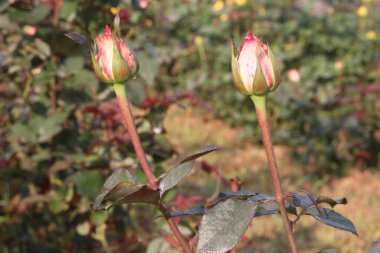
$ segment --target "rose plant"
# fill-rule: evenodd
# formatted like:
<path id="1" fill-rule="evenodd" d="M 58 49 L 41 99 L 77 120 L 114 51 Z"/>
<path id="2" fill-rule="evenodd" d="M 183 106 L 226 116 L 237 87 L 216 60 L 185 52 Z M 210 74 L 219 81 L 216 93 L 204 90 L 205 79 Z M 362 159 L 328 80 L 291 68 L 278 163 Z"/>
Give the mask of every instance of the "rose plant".
<path id="1" fill-rule="evenodd" d="M 266 96 L 277 88 L 281 81 L 276 60 L 268 45 L 265 45 L 249 31 L 238 51 L 231 41 L 231 63 L 233 82 L 237 90 L 243 94 L 250 96 L 255 105 L 257 116 L 268 161 L 269 169 L 272 181 L 274 196 L 239 189 L 233 187 L 234 192 L 221 192 L 216 200 L 205 206 L 197 209 L 174 211 L 169 210 L 164 196 L 190 173 L 195 159 L 222 148 L 210 145 L 198 152 L 183 159 L 179 164 L 160 176 L 156 178 L 143 150 L 137 133 L 126 92 L 125 82 L 136 75 L 138 68 L 138 64 L 131 49 L 122 41 L 119 31 L 119 21 L 116 17 L 113 31 L 107 25 L 104 32 L 95 38 L 95 48 L 91 48 L 85 37 L 75 33 L 66 34 L 70 39 L 89 48 L 95 73 L 100 81 L 113 85 L 117 98 L 123 121 L 135 150 L 140 165 L 147 179 L 147 184 L 138 184 L 134 173 L 126 169 L 117 169 L 106 181 L 101 192 L 95 200 L 93 207 L 97 210 L 106 210 L 117 204 L 124 203 L 142 203 L 155 205 L 161 212 L 185 253 L 193 252 L 193 244 L 189 244 L 178 228 L 174 218 L 186 215 L 203 215 L 198 231 L 196 252 L 225 252 L 233 249 L 251 222 L 256 217 L 280 213 L 283 221 L 291 252 L 296 253 L 297 247 L 293 232 L 296 224 L 303 215 L 309 215 L 319 221 L 336 228 L 357 234 L 355 226 L 346 218 L 329 208 L 321 207 L 324 203 L 333 208 L 335 205 L 348 203 L 345 198 L 335 200 L 324 196 L 315 197 L 306 191 L 292 192 L 284 194 L 280 181 L 279 172 L 273 148 L 270 129 L 266 113 Z M 295 219 L 290 221 L 289 214 L 295 215 Z"/>

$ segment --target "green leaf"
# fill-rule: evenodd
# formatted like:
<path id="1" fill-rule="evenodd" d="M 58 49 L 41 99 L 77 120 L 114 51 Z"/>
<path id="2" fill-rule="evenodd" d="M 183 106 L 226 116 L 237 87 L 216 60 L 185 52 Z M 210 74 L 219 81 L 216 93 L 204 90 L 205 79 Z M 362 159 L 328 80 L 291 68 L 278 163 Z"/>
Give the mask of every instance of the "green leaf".
<path id="1" fill-rule="evenodd" d="M 127 182 L 131 183 L 136 184 L 136 180 L 135 175 L 130 172 L 129 170 L 125 169 L 117 169 L 108 177 L 103 186 L 103 189 L 111 189 L 115 187 L 118 184 L 122 182 Z"/>
<path id="2" fill-rule="evenodd" d="M 249 191 L 243 190 L 242 191 L 234 192 L 220 192 L 217 200 L 209 205 L 208 207 L 210 207 L 214 206 L 220 202 L 231 198 L 245 200 L 257 194 Z"/>
<path id="3" fill-rule="evenodd" d="M 67 58 L 66 58 L 63 66 L 68 70 L 71 72 L 77 72 L 82 71 L 84 64 L 85 63 L 83 57 L 77 56 L 71 56 Z"/>
<path id="4" fill-rule="evenodd" d="M 0 29 L 4 29 L 5 30 L 14 32 L 15 31 L 19 31 L 20 28 L 19 27 L 16 22 L 11 22 L 9 15 L 5 14 L 1 14 L 3 15 L 0 15 Z M 0 12 L 2 13 L 1 10 Z"/>
<path id="5" fill-rule="evenodd" d="M 202 207 L 198 208 L 186 210 L 174 211 L 168 213 L 167 215 L 171 217 L 190 216 L 188 215 L 192 216 L 199 215 L 203 215 L 207 213 L 207 209 Z"/>
<path id="6" fill-rule="evenodd" d="M 296 207 L 300 207 L 304 209 L 306 209 L 310 207 L 311 206 L 315 205 L 316 202 L 314 197 L 309 194 L 305 193 L 306 194 L 299 194 L 297 193 L 293 195 L 292 200 L 294 204 Z"/>
<path id="7" fill-rule="evenodd" d="M 146 203 L 157 204 L 160 198 L 158 190 L 152 190 L 149 186 L 145 185 L 141 185 L 137 184 L 135 176 L 125 169 L 118 169 L 108 178 L 104 184 L 100 194 L 96 198 L 93 207 L 96 210 L 107 210 L 111 207 L 117 204 L 124 203 L 134 203 L 141 202 Z"/>
<path id="8" fill-rule="evenodd" d="M 160 200 L 160 195 L 158 190 L 153 190 L 147 185 L 140 185 L 140 189 L 137 191 L 127 196 L 125 196 L 119 200 L 118 201 L 117 203 L 146 203 L 153 204 L 157 205 Z"/>
<path id="9" fill-rule="evenodd" d="M 339 250 L 335 249 L 325 249 L 327 250 L 323 250 L 316 253 L 339 253 Z"/>
<path id="10" fill-rule="evenodd" d="M 221 192 L 218 199 L 208 207 L 215 205 L 221 201 L 232 198 L 239 199 L 243 200 L 248 199 L 258 204 L 255 217 L 275 214 L 279 213 L 279 208 L 276 202 L 274 197 L 266 194 L 260 193 L 256 193 L 244 190 L 236 192 Z M 284 202 L 289 213 L 294 214 L 298 214 L 295 206 L 287 201 Z"/>
<path id="11" fill-rule="evenodd" d="M 48 202 L 48 204 L 49 208 L 52 213 L 57 214 L 62 212 L 68 209 L 69 207 L 68 203 L 56 192 L 55 191 L 51 191 L 50 194 L 50 198 Z"/>
<path id="12" fill-rule="evenodd" d="M 118 184 L 114 187 L 108 190 L 108 189 L 103 191 L 97 196 L 93 205 L 94 210 L 107 210 L 114 205 L 120 200 L 124 197 L 136 192 L 140 189 L 139 185 L 123 182 L 125 183 L 120 183 Z"/>
<path id="13" fill-rule="evenodd" d="M 371 245 L 367 252 L 368 253 L 380 253 L 380 241 L 373 241 Z"/>
<path id="14" fill-rule="evenodd" d="M 65 34 L 63 34 L 74 42 L 82 46 L 84 46 L 89 43 L 88 42 L 87 38 L 85 36 L 75 32 L 69 32 Z"/>
<path id="15" fill-rule="evenodd" d="M 105 223 L 108 218 L 108 217 L 110 214 L 110 212 L 105 212 L 93 211 L 92 213 L 91 211 L 90 218 L 91 222 L 97 226 L 98 226 Z"/>
<path id="16" fill-rule="evenodd" d="M 279 208 L 277 202 L 276 202 L 274 197 L 272 196 L 260 193 L 256 195 L 249 198 L 249 200 L 254 201 L 258 203 L 258 205 L 255 216 L 256 217 L 268 215 L 277 214 L 279 213 Z"/>
<path id="17" fill-rule="evenodd" d="M 71 177 L 75 184 L 78 192 L 80 195 L 89 197 L 90 198 L 94 198 L 97 194 L 100 189 L 102 184 L 103 178 L 100 172 L 96 171 L 81 171 L 76 173 Z"/>
<path id="18" fill-rule="evenodd" d="M 10 16 L 12 21 L 19 23 L 34 24 L 36 24 L 42 21 L 46 18 L 50 11 L 50 8 L 46 5 L 40 5 L 30 11 L 26 11 L 14 8 L 10 8 L 9 10 Z"/>
<path id="19" fill-rule="evenodd" d="M 175 186 L 184 178 L 189 174 L 192 168 L 194 160 L 211 152 L 221 149 L 221 147 L 215 146 L 208 146 L 203 149 L 203 150 L 185 158 L 176 166 L 160 177 L 159 185 L 158 187 L 160 191 L 161 196 L 167 191 L 174 187 Z"/>
<path id="20" fill-rule="evenodd" d="M 49 44 L 44 41 L 40 39 L 36 39 L 35 42 L 36 47 L 38 51 L 38 55 L 42 60 L 46 60 L 47 58 L 51 56 L 51 49 Z"/>
<path id="21" fill-rule="evenodd" d="M 117 169 L 108 177 L 103 186 L 101 190 L 101 193 L 97 196 L 93 206 L 95 210 L 96 209 L 104 209 L 102 208 L 101 208 L 101 204 L 106 196 L 111 191 L 120 183 L 129 183 L 132 185 L 136 185 L 136 179 L 134 175 L 129 171 L 126 169 Z"/>
<path id="22" fill-rule="evenodd" d="M 57 134 L 62 131 L 62 124 L 65 119 L 69 116 L 70 109 L 65 110 L 48 117 L 44 117 L 37 115 L 32 117 L 27 123 L 28 124 L 17 123 L 12 127 L 12 131 L 15 136 L 19 138 L 24 142 L 40 142 L 40 143 L 49 141 L 53 137 Z"/>
<path id="23" fill-rule="evenodd" d="M 219 199 L 207 207 L 210 208 L 214 206 L 218 203 L 225 200 L 233 198 L 234 199 L 244 200 L 248 199 L 258 204 L 256 212 L 254 217 L 258 217 L 268 215 L 277 214 L 279 213 L 279 209 L 278 205 L 275 200 L 274 197 L 266 194 L 259 193 L 255 193 L 243 190 L 238 192 L 226 192 L 228 193 L 223 192 L 219 194 Z M 202 215 L 207 213 L 207 209 L 202 207 L 198 208 L 186 210 L 174 211 L 167 213 L 171 217 L 187 216 L 188 215 L 192 216 L 197 215 Z M 289 213 L 296 214 L 297 212 L 292 204 L 287 201 L 285 203 Z"/>
<path id="24" fill-rule="evenodd" d="M 342 198 L 335 200 L 332 199 L 328 197 L 323 196 L 319 196 L 316 201 L 316 203 L 320 204 L 321 203 L 325 203 L 329 204 L 332 208 L 336 205 L 343 204 L 343 205 L 347 204 L 347 200 L 346 198 Z"/>
<path id="25" fill-rule="evenodd" d="M 40 142 L 45 142 L 50 140 L 53 136 L 57 134 L 62 130 L 62 126 L 60 126 L 58 121 L 55 115 L 49 118 L 45 118 L 37 116 L 32 118 L 29 123 L 29 125 L 37 134 L 39 143 Z"/>
<path id="26" fill-rule="evenodd" d="M 218 146 L 214 146 L 210 145 L 212 146 L 207 146 L 205 147 L 200 151 L 183 159 L 180 163 L 182 163 L 194 160 L 209 153 L 222 149 L 222 147 Z"/>
<path id="27" fill-rule="evenodd" d="M 12 126 L 12 133 L 23 142 L 36 142 L 38 137 L 36 132 L 35 132 L 26 125 L 21 123 L 17 123 Z"/>
<path id="28" fill-rule="evenodd" d="M 60 12 L 60 14 L 61 18 L 66 19 L 68 19 L 70 17 L 74 17 L 75 13 L 77 9 L 78 3 L 77 1 L 65 1 L 62 6 Z"/>
<path id="29" fill-rule="evenodd" d="M 306 214 L 310 215 L 319 221 L 325 224 L 336 228 L 341 230 L 348 231 L 356 235 L 358 235 L 355 227 L 353 223 L 349 220 L 340 214 L 331 209 L 325 208 L 319 208 L 319 212 L 315 207 L 311 207 L 306 210 Z"/>
<path id="30" fill-rule="evenodd" d="M 255 217 L 265 216 L 267 215 L 278 214 L 279 212 L 279 208 L 277 203 L 273 200 L 273 201 L 266 202 L 259 204 L 258 205 L 257 211 Z"/>
<path id="31" fill-rule="evenodd" d="M 194 161 L 190 161 L 188 162 L 182 163 L 176 166 L 163 175 L 162 179 L 159 181 L 159 185 L 158 187 L 160 191 L 161 196 L 167 191 L 171 189 L 175 186 L 184 178 L 189 174 L 192 168 Z"/>
<path id="32" fill-rule="evenodd" d="M 84 92 L 88 92 L 86 93 L 91 94 L 92 88 L 91 90 L 91 86 L 95 87 L 98 83 L 98 81 L 95 75 L 91 71 L 84 69 L 78 69 L 79 71 L 75 73 L 74 74 L 74 75 L 64 80 L 64 84 L 65 88 L 69 88 L 78 93 L 81 91 Z"/>
<path id="33" fill-rule="evenodd" d="M 258 193 L 251 192 L 246 190 L 240 190 L 242 191 L 232 192 L 220 192 L 218 197 L 218 201 L 225 200 L 229 198 L 233 198 L 246 199 L 252 197 L 256 195 L 258 195 Z"/>
<path id="34" fill-rule="evenodd" d="M 144 80 L 150 85 L 153 85 L 154 80 L 159 70 L 159 62 L 157 61 L 157 57 L 155 57 L 151 54 L 147 52 L 141 52 L 136 55 L 138 60 L 139 66 L 145 66 L 139 69 L 139 73 Z"/>
<path id="35" fill-rule="evenodd" d="M 199 233 L 199 241 L 196 253 L 207 252 L 224 252 L 229 250 L 235 246 L 249 225 L 252 219 L 254 218 L 257 207 L 257 203 L 247 200 L 229 199 L 219 203 L 209 210 L 206 215 L 203 216 L 200 226 Z"/>

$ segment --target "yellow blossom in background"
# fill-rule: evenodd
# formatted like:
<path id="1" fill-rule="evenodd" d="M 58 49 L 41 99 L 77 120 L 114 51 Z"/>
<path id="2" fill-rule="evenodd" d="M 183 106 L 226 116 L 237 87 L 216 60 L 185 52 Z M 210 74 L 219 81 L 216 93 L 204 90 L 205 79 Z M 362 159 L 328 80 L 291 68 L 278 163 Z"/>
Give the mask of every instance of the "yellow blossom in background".
<path id="1" fill-rule="evenodd" d="M 110 11 L 113 15 L 117 15 L 119 13 L 119 9 L 115 7 L 111 7 L 110 10 Z"/>
<path id="2" fill-rule="evenodd" d="M 235 4 L 239 6 L 242 6 L 246 4 L 246 0 L 235 0 Z"/>
<path id="3" fill-rule="evenodd" d="M 149 27 L 151 27 L 153 25 L 153 21 L 150 19 L 146 19 L 145 21 L 145 25 Z"/>
<path id="4" fill-rule="evenodd" d="M 223 9 L 224 7 L 224 2 L 220 0 L 217 0 L 214 4 L 212 8 L 214 12 L 217 12 Z"/>
<path id="5" fill-rule="evenodd" d="M 377 37 L 376 31 L 375 33 L 372 29 L 371 31 L 368 31 L 366 35 L 366 36 L 368 40 L 375 40 Z"/>
<path id="6" fill-rule="evenodd" d="M 362 5 L 357 9 L 357 15 L 360 17 L 366 17 L 368 14 L 368 10 L 366 6 Z"/>
<path id="7" fill-rule="evenodd" d="M 220 16 L 220 20 L 223 22 L 224 22 L 228 21 L 229 17 L 228 18 L 228 14 L 223 14 Z"/>
<path id="8" fill-rule="evenodd" d="M 228 6 L 232 6 L 234 1 L 232 0 L 226 0 L 226 5 Z"/>
<path id="9" fill-rule="evenodd" d="M 203 44 L 203 37 L 198 35 L 196 36 L 194 42 L 195 40 L 195 44 L 199 46 L 199 45 Z"/>
<path id="10" fill-rule="evenodd" d="M 265 8 L 261 7 L 260 7 L 258 11 L 258 12 L 260 16 L 264 16 L 266 13 L 266 12 Z"/>

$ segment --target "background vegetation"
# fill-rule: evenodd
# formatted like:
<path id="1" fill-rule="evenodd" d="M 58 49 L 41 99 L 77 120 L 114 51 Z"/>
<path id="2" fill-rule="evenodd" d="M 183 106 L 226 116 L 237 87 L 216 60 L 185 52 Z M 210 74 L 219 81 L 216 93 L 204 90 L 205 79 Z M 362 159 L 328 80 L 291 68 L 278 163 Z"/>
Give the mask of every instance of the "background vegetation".
<path id="1" fill-rule="evenodd" d="M 348 196 L 349 202 L 341 211 L 357 225 L 360 238 L 324 227 L 309 220 L 295 233 L 300 247 L 305 252 L 335 247 L 344 252 L 363 252 L 373 240 L 380 240 L 380 220 L 376 213 L 380 204 L 380 99 L 380 29 L 379 0 L 333 1 L 284 0 L 280 1 L 209 0 L 151 1 L 146 9 L 137 1 L 42 0 L 38 1 L 0 1 L 0 252 L 176 252 L 176 244 L 163 220 L 157 219 L 152 227 L 146 224 L 159 214 L 154 210 L 136 205 L 115 207 L 108 212 L 93 212 L 91 204 L 106 178 L 114 169 L 122 167 L 138 169 L 132 146 L 121 122 L 112 87 L 100 84 L 92 73 L 89 52 L 73 43 L 63 35 L 70 30 L 95 37 L 118 13 L 121 18 L 121 28 L 127 42 L 135 51 L 140 63 L 139 77 L 128 83 L 129 95 L 135 106 L 139 131 L 145 148 L 158 176 L 181 155 L 188 154 L 207 144 L 219 144 L 230 148 L 198 163 L 191 178 L 179 186 L 173 202 L 173 209 L 183 209 L 197 206 L 217 190 L 227 188 L 229 179 L 238 177 L 245 182 L 244 187 L 253 191 L 270 191 L 265 161 L 253 107 L 249 99 L 236 92 L 231 81 L 228 40 L 241 41 L 246 31 L 250 31 L 269 43 L 273 52 L 281 62 L 283 82 L 277 91 L 270 96 L 269 107 L 282 174 L 287 191 L 303 188 L 336 196 Z M 239 252 L 281 252 L 286 244 L 280 217 L 268 217 L 252 225 L 238 248 Z M 200 220 L 182 218 L 181 227 L 188 236 L 193 235 Z M 212 173 L 216 168 L 224 176 L 220 183 Z M 299 81 L 288 75 L 290 70 L 300 73 Z M 145 180 L 141 172 L 138 180 Z"/>

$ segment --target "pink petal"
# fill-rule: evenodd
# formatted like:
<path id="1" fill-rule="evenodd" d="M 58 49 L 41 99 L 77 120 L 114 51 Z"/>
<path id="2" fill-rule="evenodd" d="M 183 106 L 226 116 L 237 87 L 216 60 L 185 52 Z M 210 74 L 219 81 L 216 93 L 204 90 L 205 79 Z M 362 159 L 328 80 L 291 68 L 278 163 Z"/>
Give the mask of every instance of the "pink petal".
<path id="1" fill-rule="evenodd" d="M 135 67 L 135 61 L 133 55 L 131 51 L 127 46 L 121 39 L 117 38 L 116 37 L 116 41 L 121 52 L 122 56 L 127 63 L 131 71 L 133 71 Z"/>
<path id="2" fill-rule="evenodd" d="M 251 90 L 252 88 L 253 82 L 253 78 L 256 72 L 257 64 L 258 62 L 256 56 L 256 49 L 258 45 L 259 41 L 254 35 L 249 32 L 248 32 L 243 43 L 240 48 L 239 51 L 238 61 L 241 78 L 247 90 Z"/>
<path id="3" fill-rule="evenodd" d="M 98 54 L 96 55 L 96 59 L 98 62 L 100 67 L 103 71 L 103 73 L 106 77 L 110 79 L 114 79 L 112 71 L 112 64 L 113 52 L 114 42 L 113 42 L 111 30 L 109 26 L 105 26 L 105 32 L 97 37 L 95 40 L 97 44 L 98 48 Z"/>
<path id="4" fill-rule="evenodd" d="M 259 58 L 260 65 L 262 69 L 266 82 L 268 87 L 272 88 L 275 82 L 274 72 L 271 60 L 270 60 L 268 47 L 265 45 L 261 45 L 261 48 Z"/>

